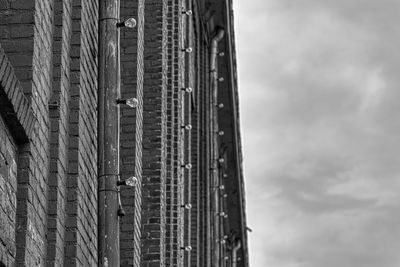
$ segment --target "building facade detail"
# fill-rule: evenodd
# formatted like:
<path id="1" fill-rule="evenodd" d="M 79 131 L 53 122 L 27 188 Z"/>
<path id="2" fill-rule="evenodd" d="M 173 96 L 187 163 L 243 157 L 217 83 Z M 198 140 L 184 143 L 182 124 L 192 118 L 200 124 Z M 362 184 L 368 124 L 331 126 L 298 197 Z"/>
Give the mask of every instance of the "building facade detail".
<path id="1" fill-rule="evenodd" d="M 232 0 L 14 0 L 0 2 L 0 266 L 220 266 L 227 267 L 248 266 L 247 233 L 240 133 L 236 60 Z M 133 108 L 122 104 L 125 99 L 133 99 Z M 122 22 L 130 18 L 132 28 L 125 28 Z"/>

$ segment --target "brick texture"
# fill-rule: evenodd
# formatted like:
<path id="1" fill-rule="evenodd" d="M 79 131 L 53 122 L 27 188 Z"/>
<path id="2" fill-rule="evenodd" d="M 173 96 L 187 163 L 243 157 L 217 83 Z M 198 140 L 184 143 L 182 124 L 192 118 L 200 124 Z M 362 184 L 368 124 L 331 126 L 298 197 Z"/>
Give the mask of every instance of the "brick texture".
<path id="1" fill-rule="evenodd" d="M 143 93 L 143 143 L 142 202 L 141 225 L 141 266 L 165 266 L 165 255 L 166 207 L 165 203 L 166 193 L 166 169 L 167 117 L 167 104 L 166 99 L 167 91 L 166 87 L 167 61 L 166 57 L 167 19 L 167 0 L 162 1 L 146 1 L 144 15 L 145 13 L 144 60 L 144 86 L 146 89 Z"/>
<path id="2" fill-rule="evenodd" d="M 121 106 L 120 151 L 121 180 L 134 175 L 139 181 L 135 188 L 119 186 L 121 204 L 126 214 L 120 218 L 120 266 L 232 266 L 232 248 L 241 238 L 245 240 L 242 202 L 243 183 L 240 172 L 240 137 L 234 131 L 233 123 L 237 123 L 237 96 L 235 78 L 236 65 L 225 57 L 217 58 L 217 68 L 210 70 L 210 45 L 217 26 L 228 22 L 226 3 L 231 5 L 231 1 L 155 0 L 120 0 L 120 20 L 132 17 L 138 21 L 135 29 L 120 28 L 121 98 L 137 97 L 139 105 L 134 109 Z M 98 266 L 98 259 L 97 103 L 98 77 L 98 0 L 0 0 L 0 266 Z M 217 49 L 230 49 L 224 38 Z M 228 79 L 223 84 L 216 81 L 219 74 Z M 222 111 L 215 106 L 223 101 L 227 108 Z M 218 136 L 217 131 L 227 128 L 225 137 Z M 246 252 L 245 248 L 237 252 L 243 259 Z M 236 179 L 229 182 L 224 178 L 228 174 Z M 222 211 L 230 214 L 228 218 L 220 216 Z M 236 266 L 245 266 L 245 261 L 238 262 Z M 190 204 L 192 209 L 185 209 L 184 204 Z M 225 164 L 217 160 L 222 157 L 226 160 Z M 226 185 L 225 190 L 217 187 L 221 185 Z M 192 93 L 183 89 L 191 87 Z M 231 195 L 225 194 L 226 187 Z"/>
<path id="3" fill-rule="evenodd" d="M 139 1 L 121 1 L 121 18 L 124 19 L 131 17 L 137 18 L 137 28 L 133 30 L 125 29 L 121 31 L 121 93 L 123 98 L 136 97 L 139 103 L 136 109 L 126 108 L 122 110 L 122 123 L 120 135 L 121 148 L 121 172 L 122 180 L 133 175 L 139 180 L 138 186 L 134 188 L 120 188 L 121 192 L 121 201 L 126 214 L 120 221 L 120 248 L 121 266 L 139 266 L 140 262 L 141 242 L 140 243 L 141 225 L 141 210 L 142 196 L 141 192 L 142 180 L 142 143 L 143 137 L 142 133 L 143 121 L 143 86 L 144 64 L 143 54 L 144 50 L 144 0 Z"/>
<path id="4" fill-rule="evenodd" d="M 64 261 L 66 265 L 93 266 L 97 264 L 97 163 L 97 114 L 96 110 L 97 102 L 97 35 L 98 5 L 97 1 L 72 0 L 72 17 L 71 60 L 70 97 L 69 106 L 70 110 L 69 119 L 68 170 L 66 212 L 66 223 Z"/>

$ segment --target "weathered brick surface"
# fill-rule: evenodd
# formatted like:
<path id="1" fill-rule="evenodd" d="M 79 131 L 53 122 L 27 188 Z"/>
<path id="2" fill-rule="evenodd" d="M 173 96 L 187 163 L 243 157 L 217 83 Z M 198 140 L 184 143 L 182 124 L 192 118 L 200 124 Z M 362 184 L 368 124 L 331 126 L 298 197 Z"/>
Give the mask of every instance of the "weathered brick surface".
<path id="1" fill-rule="evenodd" d="M 144 42 L 144 0 L 136 1 L 128 1 L 126 0 L 121 2 L 121 19 L 125 19 L 129 17 L 134 17 L 137 21 L 137 28 L 133 30 L 125 29 L 121 30 L 121 93 L 123 98 L 136 97 L 140 103 L 136 109 L 124 108 L 122 112 L 121 133 L 120 131 L 121 153 L 121 175 L 123 179 L 133 175 L 139 180 L 138 186 L 133 189 L 128 187 L 121 187 L 121 201 L 126 214 L 120 221 L 120 248 L 121 266 L 140 266 L 140 260 L 141 207 L 142 199 L 141 193 L 142 175 L 142 146 L 143 106 L 143 82 L 144 62 L 143 58 Z"/>
<path id="2" fill-rule="evenodd" d="M 97 266 L 97 246 L 97 76 L 98 0 L 0 0 L 0 259 L 0 266 Z M 230 126 L 218 122 L 219 113 L 213 89 L 215 72 L 210 72 L 210 40 L 217 24 L 224 20 L 214 18 L 221 15 L 223 4 L 215 1 L 164 0 L 121 0 L 121 20 L 132 16 L 139 22 L 135 29 L 120 29 L 121 43 L 121 94 L 123 98 L 136 97 L 140 103 L 136 109 L 121 107 L 120 158 L 121 179 L 135 175 L 140 183 L 133 189 L 121 187 L 121 201 L 127 215 L 120 219 L 120 266 L 224 266 L 223 256 L 229 255 L 229 248 L 220 241 L 230 228 L 226 221 L 216 214 L 220 211 L 236 212 L 222 196 L 222 191 L 215 188 L 224 182 L 223 175 L 225 166 L 217 163 L 217 159 L 226 151 L 221 138 L 216 135 L 219 125 Z M 220 101 L 230 97 L 229 84 L 221 84 Z M 181 208 L 186 203 L 193 205 L 191 211 Z M 184 87 L 194 88 L 192 93 L 183 92 Z M 190 124 L 193 128 L 189 131 L 181 127 Z M 189 170 L 181 166 L 190 163 L 193 167 Z M 180 249 L 191 245 L 190 253 Z M 190 9 L 194 12 L 191 16 L 183 13 Z M 228 66 L 224 58 L 225 75 Z M 192 53 L 184 51 L 191 46 Z"/>
<path id="3" fill-rule="evenodd" d="M 166 82 L 167 66 L 166 50 L 167 30 L 167 0 L 162 1 L 146 1 L 145 6 L 145 17 L 144 56 L 144 80 L 143 109 L 143 150 L 142 195 L 141 236 L 141 266 L 165 266 L 165 239 L 166 207 L 165 203 L 166 195 L 166 160 L 167 128 L 167 103 L 166 99 L 167 93 Z"/>
<path id="4" fill-rule="evenodd" d="M 68 172 L 66 209 L 65 258 L 65 265 L 92 266 L 97 265 L 97 113 L 96 109 L 97 103 L 97 71 L 98 1 L 72 0 L 72 7 L 71 67 L 69 117 Z"/>
<path id="5" fill-rule="evenodd" d="M 181 127 L 188 123 L 184 118 L 184 106 L 185 92 L 181 89 L 187 86 L 185 85 L 184 66 L 184 59 L 186 55 L 185 49 L 187 45 L 184 40 L 185 36 L 182 17 L 182 11 L 184 8 L 184 3 L 180 0 L 173 0 L 169 2 L 169 11 L 168 15 L 169 25 L 169 31 L 168 46 L 170 49 L 168 56 L 168 64 L 170 66 L 168 77 L 170 79 L 168 88 L 170 105 L 169 108 L 170 116 L 169 120 L 170 124 L 168 128 L 171 133 L 169 139 L 170 163 L 171 175 L 168 176 L 169 180 L 167 191 L 168 208 L 167 219 L 168 224 L 167 233 L 167 266 L 181 266 L 183 262 L 184 251 L 180 247 L 184 247 L 182 226 L 183 228 L 183 211 L 181 207 L 184 201 L 183 194 L 183 183 L 185 176 L 191 171 L 181 167 L 183 165 L 191 163 L 189 159 L 184 157 L 184 139 L 186 130 Z"/>
<path id="6" fill-rule="evenodd" d="M 2 117 L 0 117 L 0 262 L 4 263 L 5 265 L 10 266 L 15 263 L 16 249 L 15 235 L 16 229 L 15 219 L 16 217 L 17 201 L 16 197 L 17 187 L 17 162 L 16 162 L 18 150 L 17 145 L 12 136 Z"/>
<path id="7" fill-rule="evenodd" d="M 64 266 L 65 222 L 66 186 L 67 180 L 68 128 L 69 102 L 70 56 L 71 22 L 72 0 L 65 1 L 57 0 L 54 6 L 54 21 L 53 54 L 53 88 L 49 105 L 51 134 L 50 139 L 50 165 L 49 188 L 47 230 L 47 266 Z"/>

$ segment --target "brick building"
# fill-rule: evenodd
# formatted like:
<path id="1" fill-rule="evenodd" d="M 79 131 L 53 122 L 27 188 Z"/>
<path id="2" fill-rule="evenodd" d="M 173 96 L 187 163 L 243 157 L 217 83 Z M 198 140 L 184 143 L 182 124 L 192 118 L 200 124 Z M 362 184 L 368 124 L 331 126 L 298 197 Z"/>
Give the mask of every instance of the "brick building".
<path id="1" fill-rule="evenodd" d="M 136 18 L 137 25 L 135 29 L 120 28 L 118 45 L 121 99 L 134 97 L 139 101 L 136 108 L 114 105 L 120 114 L 119 143 L 119 180 L 135 176 L 139 182 L 135 187 L 115 186 L 119 200 L 115 207 L 119 225 L 119 240 L 116 248 L 121 266 L 248 266 L 247 241 L 238 102 L 232 4 L 232 0 L 120 0 L 119 19 Z M 99 135 L 102 131 L 99 125 L 99 82 L 106 73 L 99 66 L 99 31 L 101 1 L 93 0 L 0 0 L 0 266 L 107 266 L 105 260 L 99 257 L 99 192 L 101 176 L 99 168 Z"/>

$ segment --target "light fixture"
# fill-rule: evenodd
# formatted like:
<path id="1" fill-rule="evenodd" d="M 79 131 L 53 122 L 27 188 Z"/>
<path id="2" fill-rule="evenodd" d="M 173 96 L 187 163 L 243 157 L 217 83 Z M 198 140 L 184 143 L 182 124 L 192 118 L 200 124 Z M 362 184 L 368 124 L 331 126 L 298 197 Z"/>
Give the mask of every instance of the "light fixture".
<path id="1" fill-rule="evenodd" d="M 182 11 L 182 15 L 183 14 L 190 16 L 193 14 L 192 10 L 185 10 L 187 11 Z"/>
<path id="2" fill-rule="evenodd" d="M 223 136 L 224 135 L 224 131 L 221 130 L 216 133 L 220 136 Z"/>
<path id="3" fill-rule="evenodd" d="M 181 128 L 189 131 L 192 129 L 192 125 L 188 124 L 186 125 L 182 125 Z"/>
<path id="4" fill-rule="evenodd" d="M 226 54 L 224 52 L 220 52 L 219 51 L 218 56 L 222 57 Z"/>
<path id="5" fill-rule="evenodd" d="M 224 104 L 222 103 L 220 103 L 216 105 L 218 108 L 223 108 L 224 106 Z"/>
<path id="6" fill-rule="evenodd" d="M 225 188 L 225 186 L 223 185 L 219 185 L 215 187 L 220 190 L 224 190 Z"/>
<path id="7" fill-rule="evenodd" d="M 138 179 L 136 177 L 132 176 L 130 177 L 125 180 L 123 180 L 117 181 L 117 186 L 119 186 L 123 185 L 133 187 L 137 185 L 138 181 Z"/>
<path id="8" fill-rule="evenodd" d="M 225 261 L 228 261 L 229 259 L 228 255 L 227 257 L 226 255 L 224 258 Z"/>
<path id="9" fill-rule="evenodd" d="M 181 207 L 186 209 L 189 210 L 193 207 L 192 206 L 190 203 L 186 203 L 188 204 L 181 205 Z"/>
<path id="10" fill-rule="evenodd" d="M 224 212 L 218 212 L 217 215 L 221 217 L 223 217 L 227 214 Z"/>
<path id="11" fill-rule="evenodd" d="M 128 106 L 132 108 L 136 108 L 138 105 L 138 100 L 135 98 L 129 98 L 127 99 L 116 99 L 116 103 L 119 104 L 123 104 Z"/>
<path id="12" fill-rule="evenodd" d="M 191 169 L 192 168 L 192 164 L 190 163 L 185 164 L 181 165 L 182 168 Z"/>
<path id="13" fill-rule="evenodd" d="M 227 198 L 228 196 L 229 195 L 225 193 L 224 195 L 223 193 L 223 198 Z"/>
<path id="14" fill-rule="evenodd" d="M 190 87 L 185 87 L 180 90 L 184 91 L 188 93 L 190 93 L 194 90 Z"/>
<path id="15" fill-rule="evenodd" d="M 225 172 L 223 175 L 223 178 L 227 178 L 228 176 L 227 172 L 226 174 Z"/>
<path id="16" fill-rule="evenodd" d="M 224 80 L 224 78 L 223 77 L 219 77 L 218 80 L 219 82 L 223 82 Z"/>
<path id="17" fill-rule="evenodd" d="M 117 215 L 120 217 L 122 217 L 126 215 L 126 213 L 121 204 L 119 204 L 119 207 L 117 211 Z"/>
<path id="18" fill-rule="evenodd" d="M 180 250 L 184 250 L 188 252 L 189 252 L 193 249 L 192 248 L 191 246 L 185 246 L 180 248 L 182 249 Z"/>
<path id="19" fill-rule="evenodd" d="M 221 164 L 225 162 L 225 159 L 223 158 L 218 158 L 218 162 Z"/>
<path id="20" fill-rule="evenodd" d="M 226 244 L 226 240 L 224 239 L 222 239 L 217 241 L 221 244 Z"/>
<path id="21" fill-rule="evenodd" d="M 135 28 L 137 24 L 136 20 L 133 18 L 129 18 L 125 20 L 125 21 L 117 23 L 117 27 L 118 27 Z"/>
<path id="22" fill-rule="evenodd" d="M 193 51 L 192 47 L 188 47 L 184 49 L 182 49 L 183 52 L 190 53 Z"/>

